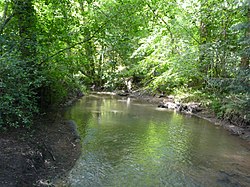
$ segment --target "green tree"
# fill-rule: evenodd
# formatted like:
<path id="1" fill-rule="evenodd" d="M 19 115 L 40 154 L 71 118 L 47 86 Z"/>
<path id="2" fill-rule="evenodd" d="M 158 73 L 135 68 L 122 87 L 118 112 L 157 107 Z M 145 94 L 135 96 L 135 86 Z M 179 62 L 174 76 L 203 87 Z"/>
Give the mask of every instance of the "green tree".
<path id="1" fill-rule="evenodd" d="M 35 58 L 36 52 L 36 18 L 35 11 L 34 9 L 32 0 L 13 0 L 12 2 L 14 18 L 17 20 L 17 24 L 19 35 L 19 49 L 21 53 L 21 55 L 23 59 L 31 61 L 32 58 Z"/>
<path id="2" fill-rule="evenodd" d="M 34 60 L 36 57 L 36 29 L 35 31 L 36 24 L 35 20 L 36 18 L 32 2 L 28 0 L 24 1 L 20 0 L 21 1 L 6 1 L 2 4 L 3 15 L 1 21 L 1 41 L 0 72 L 0 114 L 1 118 L 0 123 L 0 127 L 9 127 L 30 126 L 32 123 L 33 116 L 38 110 L 36 102 L 36 97 L 35 89 L 40 86 L 42 78 L 37 68 Z"/>
<path id="3" fill-rule="evenodd" d="M 126 89 L 126 82 L 133 80 L 133 88 L 146 88 L 154 92 L 163 92 L 169 94 L 178 94 L 181 90 L 187 93 L 201 93 L 206 96 L 215 110 L 225 116 L 241 112 L 243 117 L 247 115 L 245 111 L 249 103 L 248 81 L 249 59 L 249 2 L 242 0 L 211 0 L 207 1 L 201 0 L 176 1 L 130 0 L 109 1 L 105 0 L 88 1 L 80 0 L 73 1 L 67 0 L 60 1 L 54 0 L 49 1 L 41 0 L 6 0 L 0 2 L 0 60 L 2 64 L 0 68 L 0 92 L 2 100 L 1 116 L 5 116 L 0 123 L 3 125 L 12 119 L 21 123 L 21 118 L 29 116 L 26 121 L 31 121 L 32 115 L 39 105 L 60 103 L 81 87 L 86 88 L 93 87 L 113 90 L 117 89 Z M 23 89 L 21 94 L 19 88 L 10 89 L 13 78 L 18 80 L 18 84 Z M 13 106 L 8 113 L 6 108 L 9 104 Z M 20 118 L 10 116 L 19 116 L 21 110 L 23 112 Z M 27 105 L 35 107 L 30 109 Z M 7 74 L 3 72 L 14 72 Z M 238 98 L 236 103 L 234 98 Z"/>

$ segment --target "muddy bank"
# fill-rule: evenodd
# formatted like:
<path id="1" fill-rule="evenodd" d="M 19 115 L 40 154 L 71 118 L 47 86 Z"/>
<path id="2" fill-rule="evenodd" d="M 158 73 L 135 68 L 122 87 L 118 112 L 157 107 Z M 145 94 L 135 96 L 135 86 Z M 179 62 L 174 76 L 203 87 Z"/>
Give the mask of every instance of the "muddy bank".
<path id="1" fill-rule="evenodd" d="M 53 186 L 54 181 L 61 177 L 65 173 L 71 169 L 80 154 L 81 146 L 75 135 L 75 131 L 69 123 L 64 121 L 62 115 L 59 113 L 52 112 L 35 120 L 36 122 L 32 130 L 22 129 L 14 129 L 7 132 L 0 132 L 0 186 L 8 187 L 25 186 Z"/>

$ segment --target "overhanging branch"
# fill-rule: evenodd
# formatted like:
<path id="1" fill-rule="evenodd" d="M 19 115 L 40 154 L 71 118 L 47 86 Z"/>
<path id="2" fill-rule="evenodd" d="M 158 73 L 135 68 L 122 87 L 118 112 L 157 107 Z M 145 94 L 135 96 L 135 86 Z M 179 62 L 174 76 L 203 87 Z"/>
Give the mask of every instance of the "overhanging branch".
<path id="1" fill-rule="evenodd" d="M 173 32 L 172 34 L 170 27 L 166 21 L 156 13 L 154 9 L 153 9 L 149 3 L 147 3 L 147 5 L 153 13 L 155 17 L 162 21 L 166 26 L 167 30 L 169 31 L 172 42 L 174 40 L 173 36 Z M 199 44 L 200 43 L 187 29 L 183 26 L 177 22 L 178 25 L 185 30 L 192 39 Z M 169 17 L 166 15 L 165 15 L 165 16 Z"/>
<path id="2" fill-rule="evenodd" d="M 60 50 L 48 57 L 41 61 L 39 64 L 40 65 L 44 64 L 45 62 L 61 53 L 65 51 L 76 47 L 77 46 L 87 42 L 93 39 L 98 32 L 108 23 L 106 22 L 93 33 L 92 36 L 91 36 L 87 38 L 82 41 L 75 43 L 72 45 L 68 47 L 64 48 Z"/>
<path id="3" fill-rule="evenodd" d="M 14 16 L 14 14 L 13 14 L 5 20 L 4 21 L 0 28 L 0 36 L 2 34 L 5 27 L 8 23 Z"/>

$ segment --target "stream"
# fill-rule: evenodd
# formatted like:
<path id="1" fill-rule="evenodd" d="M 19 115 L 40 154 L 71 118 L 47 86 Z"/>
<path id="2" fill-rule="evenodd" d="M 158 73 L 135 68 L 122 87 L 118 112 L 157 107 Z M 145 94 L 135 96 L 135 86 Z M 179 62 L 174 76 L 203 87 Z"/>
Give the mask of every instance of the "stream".
<path id="1" fill-rule="evenodd" d="M 123 98 L 115 96 L 92 94 L 83 98 L 65 112 L 65 119 L 75 120 L 81 138 L 82 148 L 82 153 L 76 164 L 69 174 L 68 179 L 69 186 L 76 187 L 86 187 L 90 186 L 97 187 L 101 186 L 114 187 L 130 187 L 181 186 L 206 186 L 210 187 L 221 186 L 229 187 L 250 186 L 250 155 L 249 144 L 235 136 L 231 135 L 220 126 L 216 126 L 207 121 L 194 116 L 185 115 L 170 111 L 165 110 L 158 108 L 154 105 L 131 98 Z"/>

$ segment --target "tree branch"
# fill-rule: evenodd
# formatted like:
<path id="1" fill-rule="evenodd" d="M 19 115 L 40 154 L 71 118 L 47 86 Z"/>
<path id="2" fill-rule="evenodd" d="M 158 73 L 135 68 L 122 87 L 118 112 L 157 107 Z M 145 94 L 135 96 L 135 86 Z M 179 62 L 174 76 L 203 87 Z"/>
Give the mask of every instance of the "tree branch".
<path id="1" fill-rule="evenodd" d="M 0 35 L 1 35 L 4 29 L 4 28 L 8 23 L 14 16 L 14 14 L 13 14 L 5 20 L 4 21 L 0 28 Z"/>
<path id="2" fill-rule="evenodd" d="M 98 32 L 107 24 L 107 22 L 105 23 L 100 27 L 88 38 L 87 38 L 80 42 L 78 42 L 68 47 L 64 48 L 60 50 L 48 57 L 41 61 L 39 64 L 40 65 L 44 64 L 45 62 L 61 53 L 67 50 L 74 48 L 78 45 L 80 45 L 93 39 Z"/>
<path id="3" fill-rule="evenodd" d="M 166 21 L 156 13 L 155 12 L 155 11 L 148 2 L 147 5 L 153 13 L 155 16 L 156 17 L 162 21 L 166 26 L 166 27 L 170 34 L 171 40 L 174 41 L 173 34 L 171 31 L 170 27 Z M 190 33 L 187 29 L 177 22 L 178 25 L 186 31 L 191 38 L 199 44 L 200 42 L 191 34 Z M 165 16 L 167 16 L 169 18 L 166 14 Z"/>
<path id="4" fill-rule="evenodd" d="M 0 36 L 2 34 L 5 27 L 8 23 L 14 16 L 14 14 L 10 15 L 6 20 L 8 9 L 8 2 L 7 2 L 4 8 L 4 12 L 2 18 L 4 20 L 1 26 L 0 27 Z"/>
<path id="5" fill-rule="evenodd" d="M 171 31 L 170 27 L 169 27 L 167 22 L 156 13 L 154 9 L 153 9 L 149 3 L 147 3 L 147 5 L 150 9 L 156 18 L 160 19 L 166 26 L 167 29 L 170 34 L 171 40 L 173 41 L 174 40 L 172 31 Z"/>

